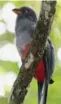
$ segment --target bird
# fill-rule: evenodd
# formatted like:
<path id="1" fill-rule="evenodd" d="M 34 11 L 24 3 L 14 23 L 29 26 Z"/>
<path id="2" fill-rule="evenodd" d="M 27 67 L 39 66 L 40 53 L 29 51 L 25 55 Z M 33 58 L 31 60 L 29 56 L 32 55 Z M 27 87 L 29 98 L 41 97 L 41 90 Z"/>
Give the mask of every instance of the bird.
<path id="1" fill-rule="evenodd" d="M 17 14 L 16 24 L 15 28 L 16 40 L 16 44 L 20 57 L 21 55 L 22 62 L 23 62 L 26 56 L 27 55 L 30 48 L 31 43 L 33 39 L 33 34 L 36 28 L 37 22 L 38 20 L 36 14 L 34 10 L 30 8 L 25 6 L 26 7 L 14 8 L 13 11 L 16 15 Z M 37 81 L 38 89 L 38 104 L 40 104 L 42 99 L 42 94 L 43 96 L 42 92 L 43 88 L 44 85 L 44 99 L 42 104 L 46 104 L 47 95 L 48 85 L 50 82 L 51 84 L 55 81 L 52 80 L 52 75 L 54 71 L 55 63 L 55 57 L 54 48 L 53 46 L 50 38 L 47 39 L 47 44 L 46 48 L 47 46 L 47 52 L 45 48 L 45 52 L 44 52 L 42 60 L 41 59 L 34 73 L 34 77 Z"/>

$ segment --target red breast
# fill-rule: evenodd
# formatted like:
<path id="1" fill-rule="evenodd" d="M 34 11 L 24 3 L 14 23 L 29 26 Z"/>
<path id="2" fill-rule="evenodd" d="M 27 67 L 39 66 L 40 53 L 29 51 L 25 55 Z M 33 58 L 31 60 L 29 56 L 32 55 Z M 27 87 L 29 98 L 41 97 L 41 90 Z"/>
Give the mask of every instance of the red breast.
<path id="1" fill-rule="evenodd" d="M 27 44 L 27 46 L 26 44 L 23 52 L 23 53 L 24 58 L 27 54 L 29 50 L 30 46 L 30 44 Z"/>
<path id="2" fill-rule="evenodd" d="M 44 60 L 41 60 L 38 65 L 34 74 L 34 76 L 40 83 L 40 81 L 44 81 L 45 77 L 45 65 Z"/>
<path id="3" fill-rule="evenodd" d="M 37 79 L 40 83 L 40 81 L 44 81 L 45 77 L 45 64 L 44 60 L 41 60 L 38 65 L 34 74 L 35 79 Z M 27 54 L 29 50 L 30 46 L 30 44 L 27 44 L 25 47 L 24 51 L 23 52 L 23 53 L 24 58 Z"/>

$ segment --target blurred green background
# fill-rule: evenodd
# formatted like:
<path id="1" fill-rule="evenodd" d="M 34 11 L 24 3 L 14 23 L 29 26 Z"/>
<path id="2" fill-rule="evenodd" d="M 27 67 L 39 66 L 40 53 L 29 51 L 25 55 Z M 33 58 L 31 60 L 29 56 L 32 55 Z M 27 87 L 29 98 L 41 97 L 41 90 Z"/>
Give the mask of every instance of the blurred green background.
<path id="1" fill-rule="evenodd" d="M 26 6 L 30 7 L 34 9 L 37 15 L 38 18 L 40 6 L 40 1 L 13 1 L 7 0 L 9 1 L 0 1 L 0 104 L 8 104 L 8 97 L 11 90 L 11 88 L 16 78 L 19 71 L 19 68 L 21 65 L 20 57 L 19 57 L 15 44 L 15 26 L 16 16 L 12 11 L 13 8 L 17 7 Z M 53 77 L 54 81 L 55 81 L 53 85 L 49 85 L 48 100 L 47 104 L 61 104 L 61 1 L 57 0 L 57 5 L 56 12 L 54 20 L 51 31 L 50 35 L 53 45 L 54 43 L 56 58 L 56 62 L 55 71 Z M 29 90 L 24 102 L 24 104 L 37 104 L 37 96 L 38 98 L 37 93 L 37 83 L 35 79 L 33 79 L 29 87 Z"/>

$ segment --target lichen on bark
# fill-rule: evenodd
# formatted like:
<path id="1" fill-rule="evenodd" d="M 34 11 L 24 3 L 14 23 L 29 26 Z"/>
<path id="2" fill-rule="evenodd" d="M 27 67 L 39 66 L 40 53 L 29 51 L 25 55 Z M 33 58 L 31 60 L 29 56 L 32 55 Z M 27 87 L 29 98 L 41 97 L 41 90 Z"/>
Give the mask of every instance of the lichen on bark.
<path id="1" fill-rule="evenodd" d="M 13 88 L 11 94 L 9 103 L 12 104 L 23 104 L 25 96 L 26 95 L 28 90 L 27 89 L 32 79 L 36 68 L 39 62 L 42 58 L 46 44 L 47 39 L 49 35 L 51 28 L 51 27 L 53 20 L 56 8 L 56 1 L 42 1 L 40 13 L 39 19 L 37 23 L 37 25 L 35 31 L 33 35 L 33 42 L 32 40 L 31 46 L 29 52 L 24 61 L 21 67 L 21 71 L 19 71 L 19 73 L 15 82 L 14 83 Z"/>

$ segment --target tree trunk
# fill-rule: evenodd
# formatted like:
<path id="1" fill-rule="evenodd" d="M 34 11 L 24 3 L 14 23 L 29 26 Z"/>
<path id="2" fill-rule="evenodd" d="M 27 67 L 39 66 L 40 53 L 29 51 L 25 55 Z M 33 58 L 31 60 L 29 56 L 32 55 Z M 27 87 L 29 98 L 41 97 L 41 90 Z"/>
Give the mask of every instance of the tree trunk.
<path id="1" fill-rule="evenodd" d="M 9 103 L 12 104 L 23 104 L 23 103 L 26 93 L 29 91 L 27 90 L 30 83 L 32 79 L 36 68 L 39 62 L 42 58 L 46 44 L 47 38 L 50 32 L 52 23 L 53 21 L 54 16 L 56 7 L 56 1 L 42 1 L 40 13 L 39 20 L 38 20 L 36 28 L 33 36 L 33 40 L 31 44 L 30 50 L 23 63 L 21 67 L 21 70 L 20 70 L 16 80 L 14 83 L 12 90 L 12 93 L 11 94 Z"/>

